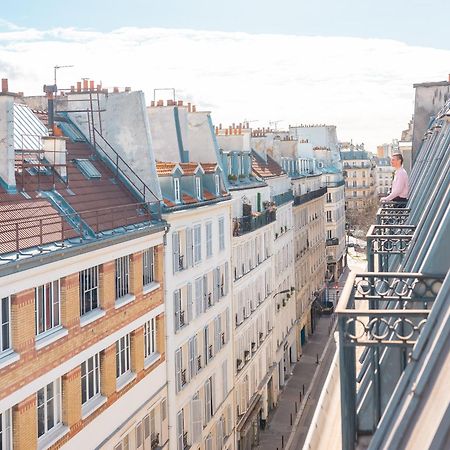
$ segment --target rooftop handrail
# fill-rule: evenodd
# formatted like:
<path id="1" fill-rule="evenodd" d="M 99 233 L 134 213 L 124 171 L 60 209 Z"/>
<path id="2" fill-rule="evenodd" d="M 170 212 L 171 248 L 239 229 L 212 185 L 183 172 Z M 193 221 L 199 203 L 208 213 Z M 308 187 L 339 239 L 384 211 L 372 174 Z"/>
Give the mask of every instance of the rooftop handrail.
<path id="1" fill-rule="evenodd" d="M 321 187 L 321 188 L 308 192 L 302 195 L 296 195 L 294 198 L 294 206 L 297 206 L 325 195 L 327 191 L 327 187 Z"/>
<path id="2" fill-rule="evenodd" d="M 233 236 L 240 236 L 244 234 L 255 230 L 273 222 L 276 220 L 276 209 L 267 209 L 256 215 L 251 215 L 233 219 Z"/>

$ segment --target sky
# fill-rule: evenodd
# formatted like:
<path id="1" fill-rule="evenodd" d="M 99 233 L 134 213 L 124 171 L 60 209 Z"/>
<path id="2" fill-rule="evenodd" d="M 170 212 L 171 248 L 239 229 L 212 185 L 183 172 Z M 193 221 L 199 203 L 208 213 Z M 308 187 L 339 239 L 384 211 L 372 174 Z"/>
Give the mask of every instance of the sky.
<path id="1" fill-rule="evenodd" d="M 24 0 L 3 4 L 0 13 L 0 76 L 9 78 L 11 91 L 24 91 L 26 95 L 39 95 L 43 85 L 52 83 L 54 65 L 74 65 L 58 71 L 58 87 L 70 87 L 83 77 L 102 82 L 105 87 L 128 86 L 145 92 L 148 104 L 153 97 L 153 88 L 175 87 L 177 97 L 195 103 L 199 109 L 211 110 L 214 123 L 226 124 L 250 120 L 253 127 L 267 126 L 269 122 L 277 122 L 278 129 L 300 123 L 324 123 L 337 125 L 338 139 L 365 143 L 367 148 L 374 151 L 377 145 L 399 137 L 412 115 L 414 98 L 413 82 L 446 80 L 450 71 L 450 42 L 446 20 L 450 15 L 450 2 L 432 6 L 421 0 L 323 0 L 319 2 L 297 0 L 226 2 L 200 0 L 178 1 L 130 0 L 126 2 L 97 0 L 66 3 L 49 0 L 42 2 Z"/>

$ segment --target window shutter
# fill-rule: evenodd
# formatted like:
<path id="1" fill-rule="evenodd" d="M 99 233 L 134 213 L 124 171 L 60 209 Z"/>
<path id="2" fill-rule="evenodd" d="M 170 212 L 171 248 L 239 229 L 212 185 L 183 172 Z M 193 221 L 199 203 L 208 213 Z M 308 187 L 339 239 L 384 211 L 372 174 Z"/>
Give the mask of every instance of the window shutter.
<path id="1" fill-rule="evenodd" d="M 207 275 L 204 275 L 203 278 L 203 311 L 207 311 L 206 310 L 208 306 L 208 279 Z"/>
<path id="2" fill-rule="evenodd" d="M 178 393 L 181 389 L 181 380 L 182 360 L 182 352 L 181 348 L 180 348 L 176 350 L 175 355 L 175 365 L 176 383 L 176 387 Z"/>
<path id="3" fill-rule="evenodd" d="M 226 296 L 229 292 L 229 264 L 227 261 L 225 264 L 225 280 L 224 285 L 225 283 L 224 290 L 224 292 Z"/>
<path id="4" fill-rule="evenodd" d="M 192 293 L 192 285 L 193 284 L 189 283 L 187 285 L 187 323 L 189 323 L 192 321 L 193 315 Z"/>
<path id="5" fill-rule="evenodd" d="M 179 271 L 179 237 L 178 232 L 174 232 L 172 235 L 172 242 L 173 262 L 173 273 L 175 273 Z"/>
<path id="6" fill-rule="evenodd" d="M 184 426 L 183 410 L 181 410 L 177 415 L 177 450 L 183 450 L 184 448 L 183 442 Z"/>
<path id="7" fill-rule="evenodd" d="M 180 296 L 180 290 L 176 290 L 175 292 L 174 290 L 174 308 L 175 326 L 175 330 L 179 329 L 181 325 L 180 320 L 181 307 Z"/>
<path id="8" fill-rule="evenodd" d="M 203 311 L 203 306 L 202 302 L 203 296 L 203 282 L 202 278 L 197 278 L 195 281 L 195 316 L 198 317 Z"/>
<path id="9" fill-rule="evenodd" d="M 213 302 L 216 303 L 218 302 L 219 298 L 219 287 L 218 289 L 219 281 L 219 277 L 217 271 L 217 269 L 214 269 L 213 272 Z"/>
<path id="10" fill-rule="evenodd" d="M 186 228 L 186 254 L 187 262 L 186 260 L 187 267 L 192 267 L 193 263 L 193 232 L 192 228 L 187 227 L 189 228 Z"/>

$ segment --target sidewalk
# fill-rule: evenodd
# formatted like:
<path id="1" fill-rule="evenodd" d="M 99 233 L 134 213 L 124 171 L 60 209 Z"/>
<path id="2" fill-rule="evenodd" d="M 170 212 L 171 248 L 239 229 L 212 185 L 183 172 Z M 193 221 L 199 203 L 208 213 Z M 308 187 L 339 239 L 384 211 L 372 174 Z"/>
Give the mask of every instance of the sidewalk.
<path id="1" fill-rule="evenodd" d="M 312 397 L 305 403 L 304 399 L 304 395 L 310 387 L 311 381 L 317 368 L 317 358 L 320 359 L 329 338 L 329 331 L 331 320 L 331 316 L 322 316 L 318 321 L 314 334 L 310 335 L 307 343 L 303 348 L 303 355 L 297 363 L 293 372 L 278 400 L 278 406 L 270 415 L 268 424 L 265 430 L 260 432 L 260 442 L 257 448 L 261 450 L 271 450 L 282 449 L 282 443 L 285 448 L 290 435 L 293 430 L 291 423 L 291 414 L 293 425 L 297 415 L 295 410 L 297 405 L 297 411 L 303 408 L 302 420 L 305 413 L 312 417 L 317 399 Z M 328 372 L 328 357 L 325 361 L 321 362 L 319 369 L 320 372 Z M 300 403 L 300 393 L 302 394 Z M 334 353 L 334 349 L 330 353 Z"/>

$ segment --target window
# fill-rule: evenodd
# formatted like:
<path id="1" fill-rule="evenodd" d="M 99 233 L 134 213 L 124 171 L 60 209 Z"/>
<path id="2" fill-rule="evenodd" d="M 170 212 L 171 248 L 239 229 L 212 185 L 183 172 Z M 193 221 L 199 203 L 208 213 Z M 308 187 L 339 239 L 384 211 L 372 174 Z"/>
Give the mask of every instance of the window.
<path id="1" fill-rule="evenodd" d="M 212 256 L 213 252 L 212 245 L 212 222 L 208 222 L 206 225 L 206 255 L 208 258 Z"/>
<path id="2" fill-rule="evenodd" d="M 147 321 L 144 325 L 144 357 L 146 358 L 150 356 L 156 352 L 156 318 L 152 318 L 151 320 Z"/>
<path id="3" fill-rule="evenodd" d="M 225 248 L 225 232 L 224 221 L 224 217 L 220 217 L 219 220 L 219 248 L 220 250 L 224 250 Z"/>
<path id="4" fill-rule="evenodd" d="M 328 211 L 326 212 L 327 216 L 327 222 L 332 222 L 332 213 L 331 211 Z"/>
<path id="5" fill-rule="evenodd" d="M 332 239 L 332 230 L 327 230 L 327 239 Z"/>
<path id="6" fill-rule="evenodd" d="M 196 176 L 195 178 L 195 182 L 196 194 L 197 198 L 200 199 L 202 198 L 201 181 L 200 177 Z"/>
<path id="7" fill-rule="evenodd" d="M 81 380 L 82 400 L 82 404 L 86 403 L 90 400 L 99 395 L 100 395 L 100 357 L 98 353 L 86 361 L 81 364 Z"/>
<path id="8" fill-rule="evenodd" d="M 98 265 L 85 270 L 81 271 L 79 275 L 80 291 L 80 315 L 83 315 L 99 307 L 99 270 Z"/>
<path id="9" fill-rule="evenodd" d="M 197 224 L 194 228 L 194 263 L 197 263 L 201 261 L 201 226 Z"/>
<path id="10" fill-rule="evenodd" d="M 44 333 L 60 325 L 60 289 L 59 280 L 57 280 L 40 286 L 35 289 L 35 323 L 36 335 Z"/>
<path id="11" fill-rule="evenodd" d="M 202 412 L 201 408 L 202 406 L 200 397 L 198 392 L 196 392 L 192 399 L 191 404 L 192 438 L 192 442 L 197 442 L 201 438 L 202 430 L 203 430 L 202 423 Z"/>
<path id="12" fill-rule="evenodd" d="M 42 436 L 54 429 L 61 424 L 61 380 L 57 378 L 57 380 L 49 384 L 37 392 L 37 405 L 38 427 L 38 437 Z"/>
<path id="13" fill-rule="evenodd" d="M 128 334 L 116 341 L 116 379 L 127 373 L 131 371 L 130 360 L 130 334 Z"/>
<path id="14" fill-rule="evenodd" d="M 128 294 L 129 292 L 129 255 L 123 257 L 115 259 L 115 264 L 116 274 L 115 282 L 116 300 Z"/>
<path id="15" fill-rule="evenodd" d="M 184 423 L 184 415 L 183 410 L 180 410 L 177 415 L 177 450 L 184 450 L 185 446 Z"/>
<path id="16" fill-rule="evenodd" d="M 176 203 L 180 203 L 181 199 L 180 190 L 180 182 L 179 178 L 175 178 L 173 179 L 174 185 L 174 198 Z"/>
<path id="17" fill-rule="evenodd" d="M 204 425 L 206 426 L 213 416 L 214 412 L 213 411 L 213 394 L 212 377 L 208 379 L 207 379 L 204 386 L 205 394 L 205 421 Z"/>
<path id="18" fill-rule="evenodd" d="M 11 410 L 9 409 L 4 412 L 0 414 L 0 450 L 8 450 L 12 449 L 12 437 L 11 414 Z"/>
<path id="19" fill-rule="evenodd" d="M 6 351 L 6 350 L 10 349 L 11 345 L 11 339 L 10 332 L 11 334 L 10 315 L 10 296 L 1 299 L 0 312 L 0 324 L 1 328 L 0 337 L 0 352 Z"/>
<path id="20" fill-rule="evenodd" d="M 154 256 L 154 247 L 148 249 L 143 252 L 143 286 L 147 285 L 155 281 L 155 277 Z"/>
<path id="21" fill-rule="evenodd" d="M 220 194 L 220 179 L 219 175 L 215 174 L 214 177 L 215 186 L 215 190 L 216 196 L 219 196 Z"/>
<path id="22" fill-rule="evenodd" d="M 331 203 L 332 201 L 332 195 L 331 193 L 327 193 L 327 203 Z"/>
<path id="23" fill-rule="evenodd" d="M 175 364 L 176 386 L 176 390 L 177 392 L 181 391 L 182 387 L 184 386 L 182 374 L 183 373 L 182 362 L 182 352 L 181 348 L 180 348 L 175 351 Z"/>

